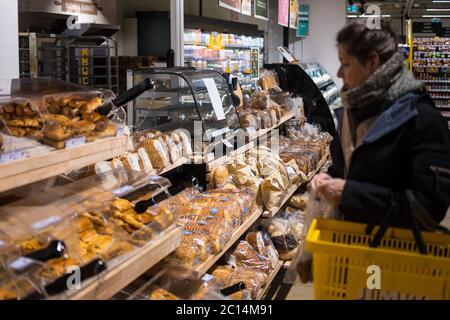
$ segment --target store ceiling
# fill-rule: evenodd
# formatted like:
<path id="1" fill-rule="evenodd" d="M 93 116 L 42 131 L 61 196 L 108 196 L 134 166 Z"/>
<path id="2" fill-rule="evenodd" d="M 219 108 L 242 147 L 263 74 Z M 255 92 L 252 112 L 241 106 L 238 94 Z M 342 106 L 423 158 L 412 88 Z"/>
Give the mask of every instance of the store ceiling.
<path id="1" fill-rule="evenodd" d="M 450 1 L 422 0 L 365 0 L 365 9 L 370 5 L 379 5 L 381 9 L 381 15 L 391 15 L 391 17 L 401 17 L 405 15 L 409 12 L 409 17 L 414 18 L 423 18 L 423 14 L 424 15 L 450 16 Z M 355 0 L 354 2 L 356 3 L 359 1 Z"/>

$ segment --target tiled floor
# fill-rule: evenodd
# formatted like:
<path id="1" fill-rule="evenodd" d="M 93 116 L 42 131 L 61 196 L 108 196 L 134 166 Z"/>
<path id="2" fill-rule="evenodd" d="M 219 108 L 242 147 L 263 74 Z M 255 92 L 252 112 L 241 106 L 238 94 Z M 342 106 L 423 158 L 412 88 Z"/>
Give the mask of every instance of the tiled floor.
<path id="1" fill-rule="evenodd" d="M 289 291 L 287 295 L 284 299 L 287 300 L 314 300 L 314 290 L 313 283 L 310 283 L 306 284 L 297 284 L 292 286 Z M 442 222 L 441 225 L 445 226 L 446 228 L 450 229 L 450 207 L 445 218 Z"/>

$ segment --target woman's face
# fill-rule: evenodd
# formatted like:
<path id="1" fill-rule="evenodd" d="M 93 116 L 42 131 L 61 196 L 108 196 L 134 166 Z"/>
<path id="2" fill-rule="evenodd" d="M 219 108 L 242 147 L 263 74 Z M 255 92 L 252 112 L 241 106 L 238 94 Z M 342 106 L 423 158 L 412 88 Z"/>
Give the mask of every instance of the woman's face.
<path id="1" fill-rule="evenodd" d="M 338 77 L 343 79 L 344 85 L 344 90 L 352 89 L 359 86 L 367 80 L 374 71 L 373 65 L 373 61 L 368 61 L 365 66 L 361 64 L 357 57 L 347 53 L 345 45 L 341 44 L 338 46 L 339 54 L 339 58 L 341 65 L 338 72 Z"/>

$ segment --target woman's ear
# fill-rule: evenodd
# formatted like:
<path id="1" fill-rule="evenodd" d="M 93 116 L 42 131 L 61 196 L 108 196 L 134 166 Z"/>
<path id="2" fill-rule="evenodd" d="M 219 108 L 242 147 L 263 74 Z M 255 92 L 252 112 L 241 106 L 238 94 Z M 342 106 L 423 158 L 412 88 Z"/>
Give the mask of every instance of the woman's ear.
<path id="1" fill-rule="evenodd" d="M 366 67 L 370 74 L 372 74 L 377 70 L 380 65 L 380 58 L 378 54 L 374 51 L 372 51 L 369 55 L 367 60 L 366 63 Z"/>

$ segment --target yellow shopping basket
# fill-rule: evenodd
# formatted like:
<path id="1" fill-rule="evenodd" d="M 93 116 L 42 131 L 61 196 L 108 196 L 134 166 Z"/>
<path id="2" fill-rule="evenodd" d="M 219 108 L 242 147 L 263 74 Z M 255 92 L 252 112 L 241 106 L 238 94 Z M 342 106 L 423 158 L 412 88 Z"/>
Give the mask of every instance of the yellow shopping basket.
<path id="1" fill-rule="evenodd" d="M 368 247 L 374 237 L 366 235 L 365 231 L 367 226 L 363 224 L 330 220 L 314 220 L 308 232 L 306 243 L 306 250 L 313 253 L 313 274 L 316 299 L 379 300 L 406 299 L 430 299 L 437 300 L 450 299 L 450 236 L 426 232 L 422 232 L 422 236 L 425 243 L 428 254 L 422 255 L 418 253 L 416 243 L 411 230 L 392 228 L 388 229 L 378 249 Z M 379 276 L 379 288 L 372 288 L 373 276 Z"/>

